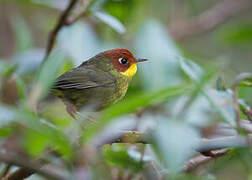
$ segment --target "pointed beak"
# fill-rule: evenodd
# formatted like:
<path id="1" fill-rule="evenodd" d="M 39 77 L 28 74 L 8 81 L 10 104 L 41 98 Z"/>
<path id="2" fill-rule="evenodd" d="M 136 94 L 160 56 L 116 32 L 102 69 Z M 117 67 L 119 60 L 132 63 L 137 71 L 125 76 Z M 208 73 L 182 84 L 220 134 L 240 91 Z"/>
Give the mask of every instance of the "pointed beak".
<path id="1" fill-rule="evenodd" d="M 145 58 L 138 58 L 134 61 L 137 63 L 147 61 L 147 59 Z"/>

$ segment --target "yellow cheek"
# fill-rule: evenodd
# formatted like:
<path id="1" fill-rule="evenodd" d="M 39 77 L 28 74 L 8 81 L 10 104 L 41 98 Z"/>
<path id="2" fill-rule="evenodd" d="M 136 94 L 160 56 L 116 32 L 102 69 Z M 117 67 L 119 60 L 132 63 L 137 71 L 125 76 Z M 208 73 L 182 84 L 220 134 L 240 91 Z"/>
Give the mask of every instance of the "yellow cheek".
<path id="1" fill-rule="evenodd" d="M 136 64 L 132 64 L 125 72 L 121 72 L 121 74 L 131 78 L 134 76 L 137 71 L 137 65 Z"/>

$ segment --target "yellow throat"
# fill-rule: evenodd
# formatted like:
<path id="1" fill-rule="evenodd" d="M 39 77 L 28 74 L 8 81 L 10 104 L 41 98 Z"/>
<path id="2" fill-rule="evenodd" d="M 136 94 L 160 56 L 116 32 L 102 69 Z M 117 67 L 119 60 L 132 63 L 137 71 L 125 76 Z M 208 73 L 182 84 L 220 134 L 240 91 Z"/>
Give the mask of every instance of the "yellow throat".
<path id="1" fill-rule="evenodd" d="M 135 62 L 134 64 L 132 64 L 125 72 L 121 72 L 119 73 L 130 78 L 132 78 L 135 74 L 137 71 L 137 66 Z"/>

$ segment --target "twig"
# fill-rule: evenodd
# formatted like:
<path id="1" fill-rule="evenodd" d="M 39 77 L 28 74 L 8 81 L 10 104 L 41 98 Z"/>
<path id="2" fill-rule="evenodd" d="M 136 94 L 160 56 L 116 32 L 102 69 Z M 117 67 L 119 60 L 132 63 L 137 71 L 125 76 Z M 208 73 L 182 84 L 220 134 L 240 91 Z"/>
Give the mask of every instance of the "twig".
<path id="1" fill-rule="evenodd" d="M 9 174 L 2 178 L 4 180 L 18 180 L 26 178 L 36 172 L 37 173 L 45 177 L 57 180 L 62 180 L 67 179 L 64 175 L 63 170 L 61 170 L 62 172 L 60 173 L 59 174 L 56 170 L 60 169 L 57 167 L 51 166 L 46 168 L 40 168 L 45 164 L 41 161 L 37 161 L 28 159 L 13 153 L 7 152 L 0 152 L 0 161 L 5 163 L 10 164 L 21 167 L 21 168 L 14 172 Z"/>
<path id="2" fill-rule="evenodd" d="M 207 163 L 212 160 L 217 158 L 218 157 L 225 155 L 228 151 L 227 149 L 224 149 L 220 150 L 212 151 L 213 156 L 210 157 L 208 156 L 199 155 L 190 159 L 184 166 L 183 171 L 187 173 L 190 173 L 196 169 L 200 166 Z"/>
<path id="3" fill-rule="evenodd" d="M 11 168 L 13 166 L 11 164 L 7 164 L 5 168 L 4 169 L 3 173 L 1 175 L 0 179 L 6 176 Z"/>
<path id="4" fill-rule="evenodd" d="M 233 101 L 234 109 L 236 117 L 236 122 L 239 129 L 240 126 L 240 120 L 241 122 L 240 116 L 240 112 L 238 98 L 238 87 L 236 84 L 233 89 Z"/>
<path id="5" fill-rule="evenodd" d="M 213 150 L 217 150 L 227 148 L 244 147 L 248 147 L 252 145 L 252 135 L 250 134 L 246 136 L 235 135 L 235 136 L 222 137 L 211 139 L 199 139 L 198 144 L 195 148 L 195 151 L 202 153 L 208 152 Z M 96 147 L 100 147 L 105 144 L 118 143 L 135 143 L 152 144 L 152 139 L 147 137 L 149 136 L 145 133 L 138 132 L 134 131 L 123 131 L 125 132 L 118 132 L 117 136 L 116 134 L 113 139 L 103 139 L 102 141 L 96 142 Z"/>
<path id="6" fill-rule="evenodd" d="M 241 125 L 240 112 L 239 104 L 238 91 L 238 87 L 240 83 L 244 80 L 248 78 L 252 78 L 252 74 L 250 73 L 242 73 L 237 76 L 235 81 L 233 85 L 233 98 L 234 108 L 236 116 L 236 119 L 238 127 L 242 126 Z"/>
<path id="7" fill-rule="evenodd" d="M 55 27 L 52 31 L 49 36 L 48 42 L 46 50 L 46 54 L 44 60 L 48 57 L 54 45 L 57 35 L 62 27 L 66 25 L 68 25 L 73 24 L 68 22 L 67 21 L 67 17 L 68 19 L 69 15 L 76 4 L 77 4 L 78 0 L 71 0 L 68 6 L 62 13 L 59 18 Z"/>
<path id="8" fill-rule="evenodd" d="M 213 30 L 213 29 L 229 20 L 232 16 L 236 15 L 243 11 L 247 10 L 251 6 L 252 2 L 251 0 L 223 0 L 223 1 L 219 3 L 215 6 L 204 12 L 198 16 L 190 19 L 182 20 L 184 21 L 175 22 L 170 25 L 169 31 L 174 38 L 178 40 L 179 40 L 209 31 Z"/>
<path id="9" fill-rule="evenodd" d="M 2 180 L 18 180 L 27 178 L 36 172 L 30 169 L 24 168 L 19 168 L 19 169 L 3 177 Z"/>

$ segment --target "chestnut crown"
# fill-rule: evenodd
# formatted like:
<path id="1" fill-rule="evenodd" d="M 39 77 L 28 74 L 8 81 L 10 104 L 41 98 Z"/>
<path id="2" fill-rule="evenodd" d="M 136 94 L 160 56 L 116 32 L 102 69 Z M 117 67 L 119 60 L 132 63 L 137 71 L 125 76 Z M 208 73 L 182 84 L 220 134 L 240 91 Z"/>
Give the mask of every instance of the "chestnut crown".
<path id="1" fill-rule="evenodd" d="M 140 62 L 147 61 L 147 59 L 140 59 L 135 58 L 133 54 L 128 50 L 124 48 L 117 48 L 119 49 L 114 49 L 106 51 L 101 54 L 105 55 L 103 56 L 111 60 L 113 65 L 117 70 L 119 72 L 124 75 L 129 76 L 133 76 L 136 72 L 137 70 L 136 63 Z"/>

